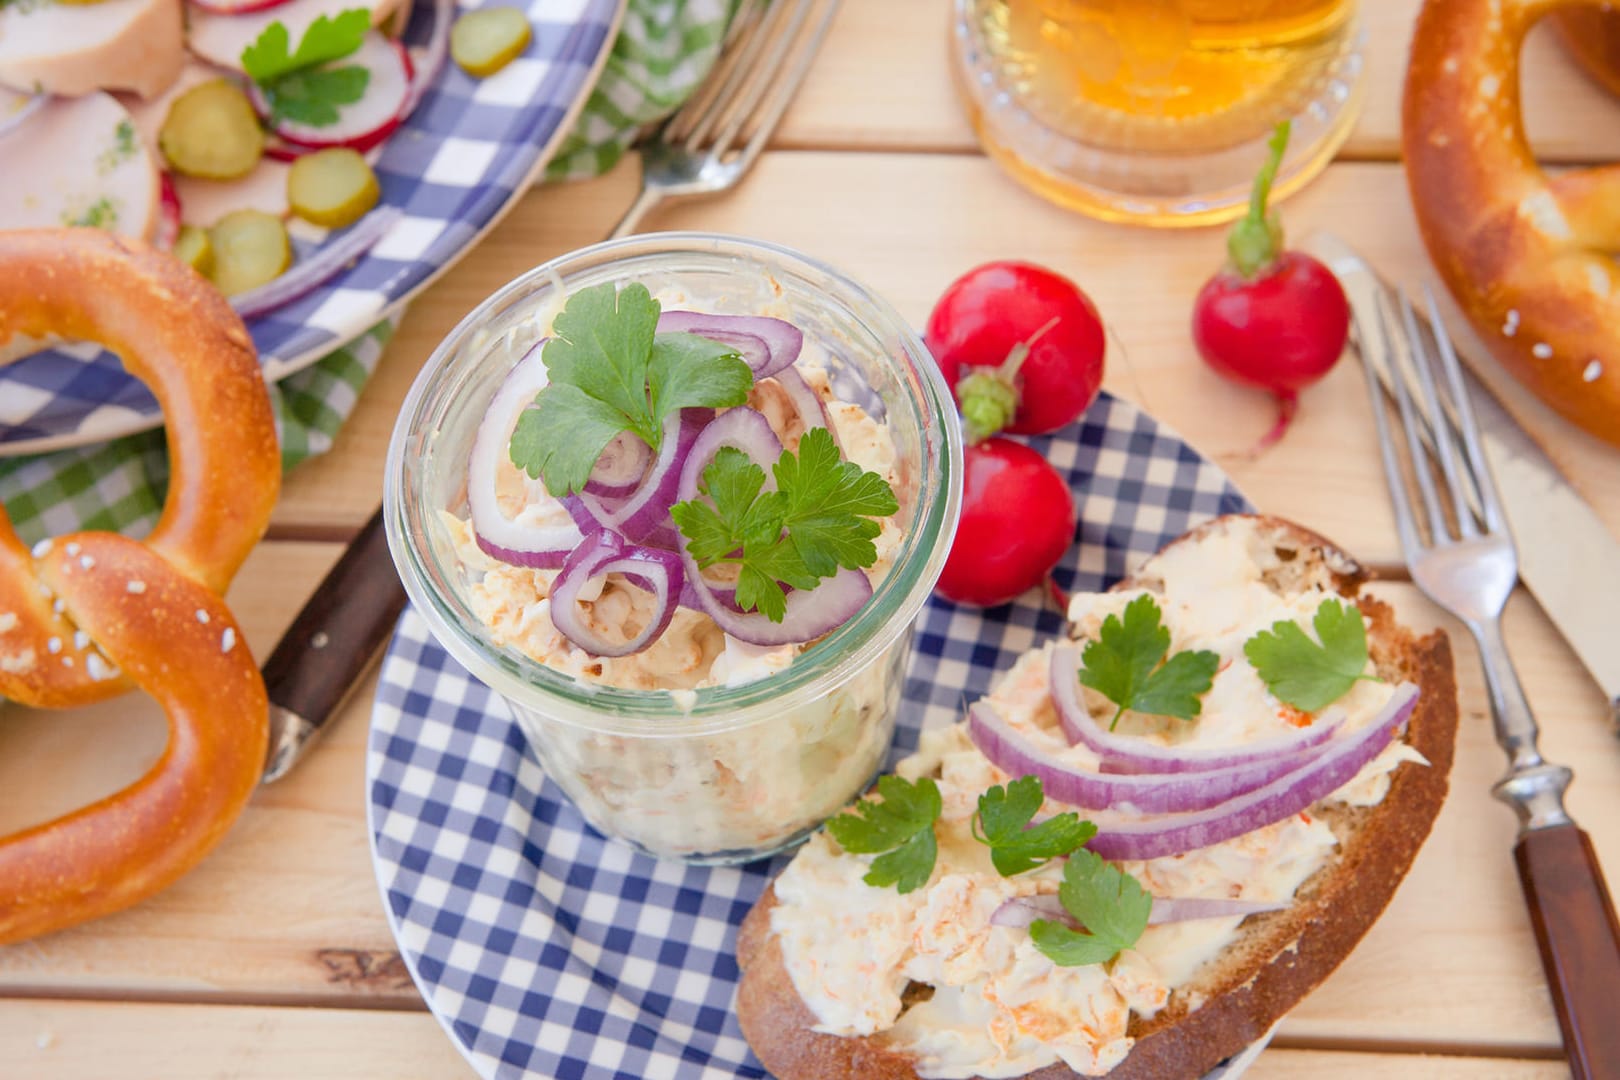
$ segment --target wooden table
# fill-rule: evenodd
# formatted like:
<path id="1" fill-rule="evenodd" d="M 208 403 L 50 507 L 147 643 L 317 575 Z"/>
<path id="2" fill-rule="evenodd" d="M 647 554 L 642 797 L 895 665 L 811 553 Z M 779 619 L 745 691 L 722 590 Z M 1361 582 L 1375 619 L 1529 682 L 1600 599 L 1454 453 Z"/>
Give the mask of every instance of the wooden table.
<path id="1" fill-rule="evenodd" d="M 1415 625 L 1449 624 L 1403 577 L 1358 366 L 1348 361 L 1303 398 L 1303 419 L 1276 450 L 1255 463 L 1236 457 L 1270 422 L 1269 402 L 1214 378 L 1197 360 L 1186 330 L 1192 296 L 1223 253 L 1219 232 L 1157 233 L 1103 225 L 1051 208 L 1012 183 L 978 152 L 948 82 L 945 0 L 850 0 L 772 149 L 737 193 L 656 212 L 647 227 L 721 230 L 780 241 L 842 266 L 920 324 L 943 286 L 964 269 L 996 257 L 1030 258 L 1070 274 L 1092 294 L 1118 337 L 1106 381 L 1219 461 L 1262 509 L 1302 520 L 1372 562 L 1389 581 L 1379 587 Z M 388 932 L 369 862 L 364 820 L 363 755 L 374 680 L 361 688 L 324 742 L 291 777 L 259 794 L 223 845 L 181 884 L 134 910 L 69 932 L 0 950 L 0 1077 L 461 1077 L 473 1075 L 417 996 Z M 1474 646 L 1453 627 L 1464 712 L 1450 799 L 1410 876 L 1382 919 L 1335 975 L 1285 1019 L 1253 1077 L 1551 1077 L 1568 1075 L 1510 856 L 1514 819 L 1486 793 L 1503 762 L 1491 738 Z M 262 658 L 378 499 L 385 446 L 402 396 L 432 347 L 469 308 L 523 269 L 602 237 L 635 191 L 634 163 L 594 182 L 531 192 L 485 243 L 415 303 L 333 452 L 291 473 L 269 536 L 252 557 L 228 598 Z M 1391 275 L 1409 284 L 1430 278 L 1396 158 L 1399 84 L 1416 0 L 1369 0 L 1371 88 L 1364 115 L 1341 160 L 1285 207 L 1293 233 L 1355 221 L 1355 241 Z M 127 700 L 63 715 L 7 708 L 0 717 L 0 833 L 50 817 L 133 780 L 161 750 L 162 719 L 151 702 Z M 1606 727 L 1604 701 L 1532 599 L 1521 593 L 1509 608 L 1507 633 L 1551 758 L 1578 767 L 1569 804 L 1620 879 L 1620 745 Z M 1585 84 L 1540 33 L 1529 43 L 1528 126 L 1541 154 L 1558 162 L 1620 157 L 1620 107 Z M 1519 393 L 1512 405 L 1620 534 L 1620 455 L 1565 427 Z"/>

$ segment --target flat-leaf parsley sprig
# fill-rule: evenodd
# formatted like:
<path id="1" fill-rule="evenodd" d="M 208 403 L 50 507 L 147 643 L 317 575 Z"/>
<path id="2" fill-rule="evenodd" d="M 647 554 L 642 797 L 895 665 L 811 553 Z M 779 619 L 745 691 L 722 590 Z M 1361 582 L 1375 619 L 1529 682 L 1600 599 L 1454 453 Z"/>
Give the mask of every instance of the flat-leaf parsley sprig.
<path id="1" fill-rule="evenodd" d="M 843 459 L 830 433 L 821 427 L 805 431 L 796 453 L 784 451 L 772 468 L 777 490 L 764 493 L 765 471 L 736 448 L 721 448 L 703 471 L 699 488 L 701 498 L 675 504 L 670 513 L 685 538 L 687 550 L 702 570 L 721 563 L 737 565 L 736 603 L 743 611 L 758 610 L 774 623 L 784 620 L 787 588 L 813 589 L 821 579 L 835 575 L 839 569 L 864 569 L 876 563 L 875 539 L 882 530 L 877 520 L 899 510 L 892 487 L 879 475 Z"/>
<path id="2" fill-rule="evenodd" d="M 1083 667 L 1079 677 L 1082 684 L 1102 694 L 1118 707 L 1109 728 L 1113 728 L 1126 710 L 1187 720 L 1197 719 L 1201 711 L 1201 696 L 1211 688 L 1220 660 L 1218 654 L 1205 650 L 1179 652 L 1165 660 L 1171 641 L 1170 630 L 1162 624 L 1160 607 L 1149 594 L 1143 594 L 1127 604 L 1123 620 L 1111 614 L 1105 619 L 1098 638 L 1086 645 L 1082 654 Z"/>
<path id="3" fill-rule="evenodd" d="M 342 11 L 335 16 L 322 15 L 311 23 L 293 50 L 287 25 L 278 20 L 271 23 L 241 54 L 242 67 L 260 88 L 271 105 L 271 123 L 286 119 L 318 128 L 338 122 L 340 106 L 359 102 L 369 84 L 370 72 L 358 63 L 331 68 L 319 66 L 357 52 L 371 26 L 371 9 L 360 7 Z"/>
<path id="4" fill-rule="evenodd" d="M 827 821 L 827 830 L 845 851 L 855 854 L 879 854 L 862 880 L 875 887 L 897 886 L 899 894 L 908 893 L 927 884 L 938 856 L 934 825 L 942 810 L 942 799 L 935 781 L 925 776 L 912 783 L 892 774 L 885 774 L 877 781 L 879 799 L 864 798 L 851 809 Z"/>
<path id="5" fill-rule="evenodd" d="M 1365 627 L 1360 610 L 1331 597 L 1319 606 L 1312 621 L 1320 643 L 1311 640 L 1294 620 L 1278 620 L 1269 630 L 1258 632 L 1245 643 L 1244 653 L 1274 696 L 1280 701 L 1308 713 L 1319 711 L 1349 691 L 1356 681 L 1384 681 L 1365 672 L 1369 656 Z"/>
<path id="6" fill-rule="evenodd" d="M 1007 783 L 991 787 L 978 799 L 978 812 L 972 827 L 974 837 L 990 848 L 992 863 L 1002 876 L 1009 877 L 1041 866 L 1051 859 L 1068 855 L 1088 842 L 1099 831 L 1094 823 L 1082 820 L 1073 812 L 1060 813 L 1032 827 L 1030 822 L 1045 800 L 1040 779 L 1032 774 Z"/>
<path id="7" fill-rule="evenodd" d="M 521 413 L 510 443 L 511 461 L 532 477 L 542 477 L 549 493 L 559 497 L 582 490 L 606 445 L 621 432 L 630 431 L 656 452 L 661 448 L 664 420 L 677 410 L 690 407 L 728 407 L 744 404 L 754 381 L 750 368 L 734 349 L 694 334 L 656 332 L 661 307 L 644 285 L 635 282 L 618 291 L 611 282 L 574 292 L 554 321 L 552 337 L 542 348 L 549 383 L 536 397 L 535 407 Z"/>
<path id="8" fill-rule="evenodd" d="M 1037 949 L 1060 967 L 1108 963 L 1124 949 L 1134 946 L 1148 925 L 1153 899 L 1134 877 L 1085 848 L 1068 855 L 1058 896 L 1064 909 L 1083 929 L 1076 929 L 1055 920 L 1036 920 L 1030 924 L 1030 936 Z"/>

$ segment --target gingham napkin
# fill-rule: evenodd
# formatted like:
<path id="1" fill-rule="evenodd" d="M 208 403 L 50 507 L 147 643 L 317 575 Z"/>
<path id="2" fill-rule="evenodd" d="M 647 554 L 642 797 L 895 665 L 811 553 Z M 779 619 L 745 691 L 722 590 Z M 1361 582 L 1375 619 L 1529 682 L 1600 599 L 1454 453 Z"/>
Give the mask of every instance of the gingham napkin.
<path id="1" fill-rule="evenodd" d="M 640 127 L 673 111 L 698 84 L 714 63 L 731 8 L 731 0 L 631 0 L 600 80 L 546 175 L 547 181 L 595 176 L 615 164 Z M 155 524 L 167 486 L 168 471 L 163 432 L 151 431 L 104 443 L 35 456 L 0 460 L 0 500 L 24 542 L 77 529 L 107 529 L 141 536 Z M 351 411 L 399 320 L 396 314 L 348 346 L 270 387 L 285 469 L 326 452 Z"/>

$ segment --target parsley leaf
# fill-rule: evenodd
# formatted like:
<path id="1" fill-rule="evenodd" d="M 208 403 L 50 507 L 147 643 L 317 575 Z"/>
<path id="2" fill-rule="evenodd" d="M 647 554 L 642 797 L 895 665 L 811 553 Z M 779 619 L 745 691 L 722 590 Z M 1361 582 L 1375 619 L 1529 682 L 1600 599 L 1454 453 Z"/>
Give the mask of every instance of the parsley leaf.
<path id="1" fill-rule="evenodd" d="M 1030 927 L 1031 938 L 1038 949 L 1060 967 L 1103 963 L 1113 959 L 1121 950 L 1133 946 L 1146 928 L 1152 906 L 1152 898 L 1134 877 L 1084 848 L 1068 856 L 1059 895 L 1063 908 L 1086 929 L 1079 931 L 1053 920 L 1035 920 Z"/>
<path id="2" fill-rule="evenodd" d="M 241 57 L 242 67 L 253 80 L 266 88 L 277 79 L 291 72 L 350 55 L 359 49 L 365 34 L 371 28 L 371 11 L 363 6 L 345 10 L 335 16 L 321 15 L 308 26 L 295 50 L 289 51 L 290 38 L 287 26 L 278 20 L 266 27 L 257 40 L 244 48 Z"/>
<path id="3" fill-rule="evenodd" d="M 1150 595 L 1145 594 L 1128 603 L 1122 620 L 1111 614 L 1105 619 L 1098 639 L 1085 645 L 1080 682 L 1104 695 L 1118 707 L 1111 728 L 1126 710 L 1190 720 L 1200 716 L 1202 695 L 1210 689 L 1220 659 L 1216 653 L 1207 650 L 1179 652 L 1161 665 L 1170 646 L 1171 634 L 1162 624 L 1160 608 Z"/>
<path id="4" fill-rule="evenodd" d="M 752 372 L 734 349 L 694 334 L 656 332 L 660 306 L 643 285 L 634 282 L 619 291 L 609 282 L 573 293 L 553 323 L 553 335 L 542 350 L 549 384 L 520 416 L 510 444 L 511 460 L 532 477 L 543 477 L 548 491 L 556 497 L 581 490 L 608 442 L 623 430 L 633 432 L 656 452 L 661 446 L 664 421 L 678 409 L 689 407 L 726 407 L 744 404 L 753 381 Z"/>
<path id="5" fill-rule="evenodd" d="M 1321 644 L 1312 641 L 1295 620 L 1280 620 L 1267 631 L 1260 631 L 1245 643 L 1244 652 L 1274 696 L 1285 703 L 1306 712 L 1316 712 L 1341 697 L 1358 679 L 1377 679 L 1364 673 L 1369 656 L 1364 623 L 1358 608 L 1330 598 L 1319 606 L 1312 622 Z"/>
<path id="6" fill-rule="evenodd" d="M 912 783 L 892 774 L 880 776 L 877 785 L 881 801 L 862 799 L 853 809 L 828 820 L 827 829 L 843 849 L 854 854 L 880 854 L 862 880 L 872 886 L 883 887 L 894 884 L 903 895 L 928 883 L 938 852 L 933 826 L 942 809 L 942 800 L 934 780 L 924 777 Z"/>
<path id="7" fill-rule="evenodd" d="M 1097 827 L 1089 821 L 1081 821 L 1075 812 L 1064 812 L 1030 828 L 1029 822 L 1045 801 L 1040 778 L 1030 775 L 1010 782 L 1005 788 L 997 784 L 979 797 L 977 820 L 973 828 L 975 838 L 990 847 L 992 863 L 1002 876 L 1009 877 L 1040 866 L 1050 859 L 1067 855 L 1081 847 L 1097 833 Z"/>
<path id="8" fill-rule="evenodd" d="M 271 105 L 271 124 L 284 119 L 315 127 L 325 127 L 336 123 L 339 118 L 338 106 L 352 104 L 360 100 L 369 82 L 370 71 L 358 65 L 346 65 L 342 67 L 296 71 L 274 80 L 264 91 Z"/>
<path id="9" fill-rule="evenodd" d="M 703 471 L 698 491 L 711 502 L 695 499 L 675 504 L 670 512 L 686 541 L 687 550 L 702 569 L 720 563 L 739 563 L 736 603 L 745 611 L 758 610 L 775 623 L 785 618 L 786 595 L 783 586 L 806 590 L 843 569 L 864 569 L 877 561 L 874 540 L 882 529 L 874 518 L 891 515 L 899 509 L 894 493 L 884 478 L 842 458 L 830 432 L 818 428 L 804 432 L 797 453 L 784 451 L 773 467 L 777 491 L 763 493 L 765 471 L 737 450 L 722 449 Z"/>

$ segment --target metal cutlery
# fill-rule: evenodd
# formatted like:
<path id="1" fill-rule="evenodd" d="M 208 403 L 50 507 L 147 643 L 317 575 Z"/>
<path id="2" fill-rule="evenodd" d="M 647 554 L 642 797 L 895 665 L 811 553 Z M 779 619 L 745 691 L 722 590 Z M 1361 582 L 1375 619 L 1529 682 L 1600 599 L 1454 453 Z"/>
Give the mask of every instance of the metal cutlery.
<path id="1" fill-rule="evenodd" d="M 667 197 L 723 191 L 735 185 L 757 158 L 803 80 L 838 7 L 838 0 L 742 0 L 725 37 L 716 67 L 685 105 L 649 135 L 640 146 L 644 167 L 643 190 L 609 238 L 628 235 L 646 211 Z M 391 633 L 407 598 L 389 556 L 380 507 L 351 543 L 295 619 L 262 669 L 270 699 L 270 750 L 261 782 L 270 783 L 285 775 L 304 754 L 364 674 Z"/>
<path id="2" fill-rule="evenodd" d="M 1492 787 L 1492 794 L 1515 810 L 1521 821 L 1515 859 L 1575 1080 L 1607 1080 L 1620 1076 L 1620 1026 L 1613 1021 L 1620 999 L 1620 924 L 1590 840 L 1566 812 L 1562 798 L 1574 774 L 1567 767 L 1546 761 L 1537 749 L 1538 729 L 1507 650 L 1501 627 L 1501 612 L 1518 579 L 1518 556 L 1485 453 L 1458 360 L 1429 293 L 1429 333 L 1422 331 L 1411 303 L 1401 295 L 1397 322 L 1386 290 L 1376 295 L 1377 327 L 1358 326 L 1372 407 L 1400 540 L 1414 582 L 1429 598 L 1463 622 L 1479 645 L 1497 740 L 1509 757 L 1508 773 Z M 1384 403 L 1385 390 L 1395 400 L 1397 423 L 1392 424 Z M 1397 443 L 1396 427 L 1402 429 L 1406 462 Z"/>

